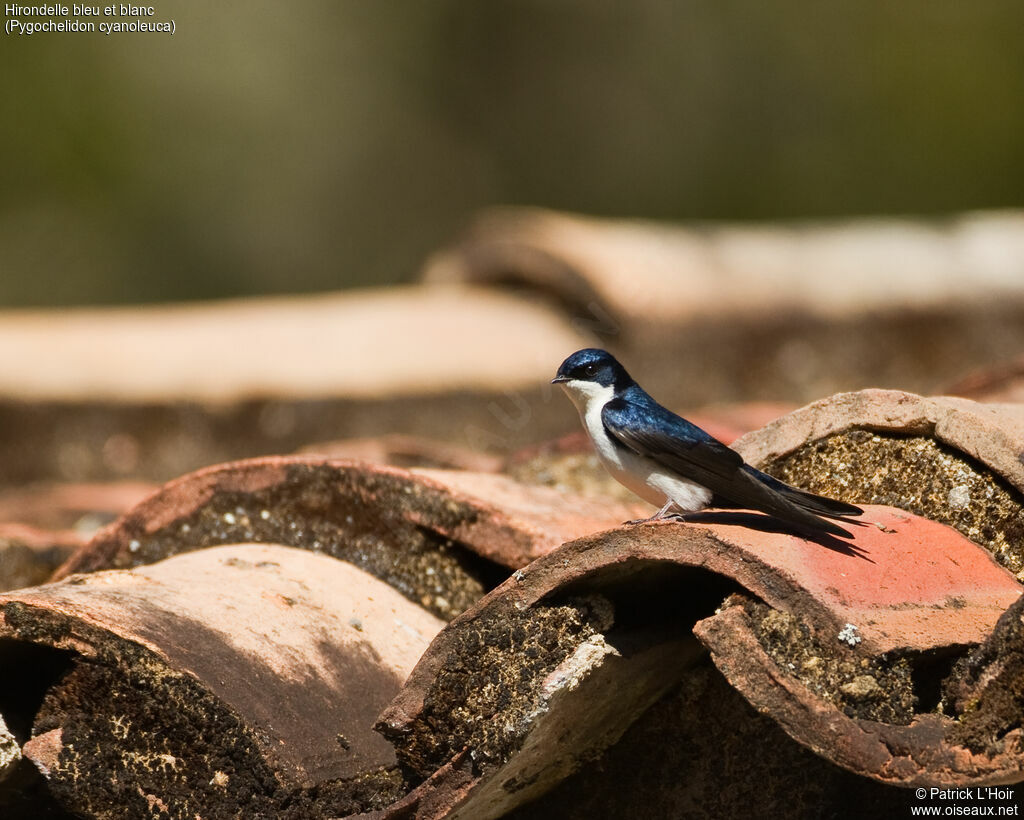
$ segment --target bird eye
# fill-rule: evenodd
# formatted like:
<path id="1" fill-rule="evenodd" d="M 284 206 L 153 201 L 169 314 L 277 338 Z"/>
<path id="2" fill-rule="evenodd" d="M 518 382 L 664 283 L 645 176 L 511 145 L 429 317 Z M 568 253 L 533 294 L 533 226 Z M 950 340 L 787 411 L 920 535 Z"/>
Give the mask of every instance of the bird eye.
<path id="1" fill-rule="evenodd" d="M 596 364 L 591 363 L 584 366 L 583 370 L 585 375 L 589 377 L 596 375 L 598 369 Z"/>

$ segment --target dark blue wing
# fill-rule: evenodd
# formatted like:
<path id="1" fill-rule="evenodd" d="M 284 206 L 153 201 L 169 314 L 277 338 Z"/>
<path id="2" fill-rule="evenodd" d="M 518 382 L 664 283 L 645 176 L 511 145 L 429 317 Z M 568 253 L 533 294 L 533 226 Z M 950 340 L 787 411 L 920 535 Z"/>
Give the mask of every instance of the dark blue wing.
<path id="1" fill-rule="evenodd" d="M 633 399 L 628 395 L 623 398 L 617 398 L 607 403 L 602 412 L 602 419 L 609 434 L 621 443 L 638 454 L 655 461 L 683 476 L 704 484 L 708 475 L 731 480 L 744 463 L 740 455 L 701 429 L 658 404 L 644 394 Z"/>
<path id="2" fill-rule="evenodd" d="M 717 505 L 759 510 L 804 528 L 851 538 L 850 532 L 824 519 L 831 518 L 847 521 L 847 516 L 861 513 L 858 507 L 811 494 L 785 484 L 745 464 L 740 455 L 699 428 L 657 404 L 635 386 L 623 396 L 608 402 L 602 412 L 602 420 L 609 435 L 627 448 L 677 474 L 710 489 Z"/>

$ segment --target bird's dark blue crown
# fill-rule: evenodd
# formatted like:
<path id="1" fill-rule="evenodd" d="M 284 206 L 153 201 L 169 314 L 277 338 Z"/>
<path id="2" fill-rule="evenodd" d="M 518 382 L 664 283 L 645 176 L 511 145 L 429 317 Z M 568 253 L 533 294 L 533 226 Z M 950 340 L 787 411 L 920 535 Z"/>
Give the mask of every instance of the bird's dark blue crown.
<path id="1" fill-rule="evenodd" d="M 588 348 L 577 351 L 563 361 L 557 372 L 555 381 L 560 382 L 574 380 L 594 382 L 619 389 L 631 384 L 632 380 L 619 362 L 609 352 L 595 348 Z"/>

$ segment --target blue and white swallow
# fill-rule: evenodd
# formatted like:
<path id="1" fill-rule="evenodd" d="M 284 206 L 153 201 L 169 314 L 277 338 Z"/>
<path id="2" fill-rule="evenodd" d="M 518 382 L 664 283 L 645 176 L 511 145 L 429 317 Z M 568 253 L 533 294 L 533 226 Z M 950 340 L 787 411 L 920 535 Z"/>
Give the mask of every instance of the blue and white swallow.
<path id="1" fill-rule="evenodd" d="M 619 362 L 606 351 L 591 348 L 578 351 L 562 362 L 552 383 L 563 387 L 576 408 L 602 462 L 614 478 L 644 500 L 662 509 L 649 519 L 680 518 L 708 507 L 757 510 L 802 530 L 851 538 L 850 532 L 827 519 L 845 520 L 863 513 L 862 508 L 794 488 L 746 464 L 736 452 L 700 428 L 660 405 L 631 378 Z"/>

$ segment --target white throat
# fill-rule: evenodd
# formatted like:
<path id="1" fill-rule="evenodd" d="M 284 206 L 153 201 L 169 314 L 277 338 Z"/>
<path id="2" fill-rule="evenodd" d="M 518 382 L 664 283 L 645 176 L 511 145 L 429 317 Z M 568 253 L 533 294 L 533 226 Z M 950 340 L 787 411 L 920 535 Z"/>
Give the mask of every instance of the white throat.
<path id="1" fill-rule="evenodd" d="M 594 382 L 579 380 L 572 380 L 561 384 L 568 396 L 577 409 L 585 426 L 591 432 L 588 422 L 587 414 L 596 414 L 598 423 L 600 423 L 600 413 L 606 403 L 614 397 L 614 388 Z"/>
<path id="2" fill-rule="evenodd" d="M 603 408 L 614 396 L 615 388 L 588 381 L 572 380 L 561 384 L 577 409 L 584 427 L 591 439 L 598 455 L 605 467 L 615 479 L 642 498 L 657 507 L 661 507 L 667 500 L 672 500 L 680 511 L 690 512 L 704 508 L 713 495 L 709 490 L 622 446 L 616 446 L 606 430 L 602 417 Z"/>
<path id="3" fill-rule="evenodd" d="M 590 437 L 600 458 L 611 471 L 619 465 L 619 459 L 614 445 L 606 432 L 602 418 L 602 412 L 605 406 L 614 397 L 614 388 L 594 382 L 579 380 L 572 380 L 562 385 L 571 400 L 578 410 L 583 426 Z"/>

